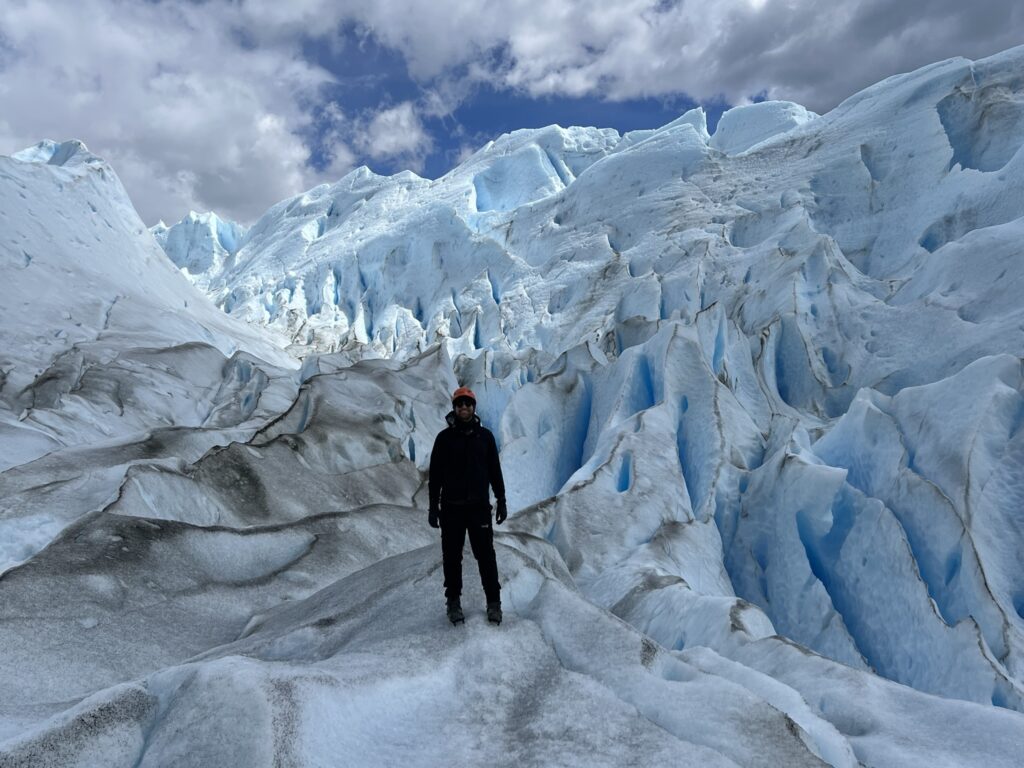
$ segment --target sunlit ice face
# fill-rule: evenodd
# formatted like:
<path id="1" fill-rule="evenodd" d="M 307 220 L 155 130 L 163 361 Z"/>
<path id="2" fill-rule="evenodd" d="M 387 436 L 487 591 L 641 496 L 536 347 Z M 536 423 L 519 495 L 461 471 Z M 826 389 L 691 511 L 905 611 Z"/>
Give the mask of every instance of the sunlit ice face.
<path id="1" fill-rule="evenodd" d="M 471 419 L 475 412 L 475 404 L 470 398 L 460 397 L 453 404 L 455 413 L 457 418 L 462 421 L 467 421 Z"/>

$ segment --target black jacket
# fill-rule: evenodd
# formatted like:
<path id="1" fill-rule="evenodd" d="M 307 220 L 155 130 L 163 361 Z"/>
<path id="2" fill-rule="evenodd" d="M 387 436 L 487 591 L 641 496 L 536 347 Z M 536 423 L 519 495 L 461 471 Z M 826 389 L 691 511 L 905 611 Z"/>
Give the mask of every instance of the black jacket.
<path id="1" fill-rule="evenodd" d="M 468 424 L 459 423 L 452 411 L 446 417 L 449 426 L 437 435 L 432 452 L 429 471 L 429 496 L 431 508 L 436 508 L 438 504 L 489 504 L 488 486 L 493 489 L 496 500 L 505 500 L 505 489 L 495 440 L 491 431 L 481 425 L 479 418 L 475 414 Z"/>

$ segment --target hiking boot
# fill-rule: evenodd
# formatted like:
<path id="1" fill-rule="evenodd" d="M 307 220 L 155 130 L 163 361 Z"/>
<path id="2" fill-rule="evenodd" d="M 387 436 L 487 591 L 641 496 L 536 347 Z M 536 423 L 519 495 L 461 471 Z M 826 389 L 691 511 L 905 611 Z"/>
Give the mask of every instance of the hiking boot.
<path id="1" fill-rule="evenodd" d="M 500 624 L 502 620 L 502 611 L 500 602 L 489 602 L 487 605 L 487 618 L 490 623 Z"/>
<path id="2" fill-rule="evenodd" d="M 459 599 L 447 600 L 447 616 L 449 620 L 453 625 L 459 623 L 464 623 L 465 617 Z"/>

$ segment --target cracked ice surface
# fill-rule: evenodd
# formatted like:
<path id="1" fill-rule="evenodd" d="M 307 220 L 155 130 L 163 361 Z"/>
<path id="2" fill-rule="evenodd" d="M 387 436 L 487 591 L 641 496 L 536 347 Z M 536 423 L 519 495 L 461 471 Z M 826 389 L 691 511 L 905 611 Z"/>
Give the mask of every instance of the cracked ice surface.
<path id="1" fill-rule="evenodd" d="M 1014 766 L 1024 745 L 1024 431 L 1021 224 L 1024 219 L 1024 48 L 976 62 L 954 59 L 876 84 L 821 117 L 780 101 L 727 112 L 712 136 L 700 109 L 650 132 L 551 127 L 503 135 L 439 180 L 359 171 L 274 206 L 248 231 L 207 214 L 154 230 L 170 262 L 140 224 L 111 169 L 76 143 L 46 143 L 0 163 L 6 293 L 0 308 L 0 622 L 0 765 L 329 764 L 342 753 L 355 765 L 510 764 Z M 512 515 L 496 536 L 507 620 L 497 629 L 483 623 L 480 590 L 466 562 L 467 625 L 454 630 L 443 620 L 438 537 L 425 523 L 425 468 L 455 384 L 471 385 L 499 442 Z"/>

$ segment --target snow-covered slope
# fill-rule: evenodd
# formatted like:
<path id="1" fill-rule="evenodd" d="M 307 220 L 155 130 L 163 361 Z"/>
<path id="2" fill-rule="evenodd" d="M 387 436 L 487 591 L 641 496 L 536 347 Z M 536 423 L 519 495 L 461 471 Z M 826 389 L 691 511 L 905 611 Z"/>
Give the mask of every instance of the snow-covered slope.
<path id="1" fill-rule="evenodd" d="M 62 415 L 75 414 L 77 433 L 66 430 L 69 441 L 81 435 L 113 434 L 124 429 L 117 422 L 199 424 L 182 410 L 148 404 L 135 408 L 118 401 L 129 393 L 107 394 L 113 405 L 105 407 L 93 399 L 92 377 L 109 378 L 114 368 L 130 379 L 143 374 L 131 371 L 123 352 L 202 346 L 222 355 L 254 354 L 277 365 L 294 366 L 292 361 L 259 333 L 221 314 L 173 268 L 141 222 L 111 168 L 77 142 L 45 142 L 12 158 L 1 158 L 3 230 L 4 301 L 0 304 L 0 329 L 6 342 L 0 352 L 0 401 L 5 414 L 3 430 L 33 431 L 39 440 L 62 443 L 59 426 L 36 423 L 60 401 Z M 181 360 L 172 365 L 177 375 L 188 374 Z M 155 389 L 150 382 L 138 391 Z M 6 457 L 0 467 L 13 463 Z"/>
<path id="2" fill-rule="evenodd" d="M 689 622 L 721 637 L 684 648 L 653 640 L 589 601 L 565 562 L 562 546 L 521 530 L 542 508 L 520 515 L 518 530 L 498 530 L 497 541 L 507 619 L 499 629 L 485 624 L 479 584 L 467 578 L 468 625 L 455 631 L 443 618 L 438 542 L 424 519 L 421 476 L 402 452 L 438 430 L 444 390 L 423 393 L 451 367 L 440 348 L 405 364 L 370 360 L 336 371 L 327 359 L 288 412 L 248 441 L 211 452 L 190 466 L 135 466 L 116 503 L 73 524 L 27 564 L 0 578 L 0 637 L 8 662 L 0 670 L 0 682 L 9 694 L 0 705 L 0 756 L 12 764 L 31 759 L 42 765 L 280 764 L 329 765 L 341 753 L 361 765 L 473 763 L 599 765 L 901 765 L 1014 765 L 1022 717 L 1014 712 L 922 694 L 826 659 L 769 633 L 756 608 L 731 600 L 732 627 L 717 627 L 714 610 L 694 604 Z M 609 534 L 622 538 L 634 522 L 619 513 L 620 529 Z M 681 581 L 661 578 L 659 588 L 681 587 Z M 564 530 L 579 530 L 570 514 Z M 381 420 L 380 403 L 394 403 Z M 658 610 L 645 618 L 667 622 Z M 614 611 L 634 621 L 623 605 Z"/>
<path id="3" fill-rule="evenodd" d="M 0 256 L 4 278 L 0 317 L 0 471 L 16 467 L 0 475 L 0 570 L 29 557 L 82 512 L 102 507 L 116 496 L 127 465 L 163 457 L 192 461 L 216 444 L 247 436 L 291 402 L 299 384 L 295 363 L 260 332 L 222 314 L 172 266 L 139 219 L 113 170 L 78 142 L 44 142 L 11 158 L 0 158 L 0 218 L 3 234 Z"/>
<path id="4" fill-rule="evenodd" d="M 700 109 L 650 132 L 549 128 L 504 135 L 436 182 L 405 173 L 385 179 L 364 169 L 275 206 L 239 240 L 225 241 L 214 216 L 187 218 L 172 256 L 229 316 L 189 299 L 196 314 L 164 324 L 160 291 L 147 313 L 116 314 L 98 336 L 127 366 L 107 387 L 72 385 L 27 412 L 35 431 L 65 424 L 64 443 L 44 457 L 12 412 L 1 445 L 19 450 L 0 477 L 8 564 L 28 561 L 0 575 L 0 642 L 12 662 L 1 669 L 0 760 L 126 764 L 330 764 L 342 753 L 358 764 L 524 764 L 1015 766 L 1024 747 L 1024 429 L 1021 227 L 1024 211 L 1024 47 L 978 62 L 952 60 L 877 84 L 822 117 L 777 101 L 729 111 L 711 137 Z M 507 620 L 498 630 L 482 624 L 476 580 L 467 577 L 468 626 L 453 630 L 441 614 L 440 546 L 425 520 L 425 467 L 455 384 L 476 389 L 482 418 L 498 435 L 512 515 L 497 537 Z M 99 443 L 94 412 L 105 396 L 127 405 L 110 440 Z M 129 232 L 108 245 L 127 259 L 156 247 L 131 214 Z M 13 348 L 18 360 L 52 359 L 34 340 L 49 326 L 33 318 Z M 211 381 L 201 409 L 168 385 L 176 379 Z M 70 206 L 26 186 L 37 220 Z M 222 340 L 251 339 L 244 365 L 224 363 Z M 305 362 L 292 374 L 275 348 L 252 333 L 287 343 Z M 166 260 L 160 268 L 183 298 L 197 290 Z M 151 360 L 127 343 L 139 332 L 160 352 Z M 67 284 L 48 282 L 55 305 L 75 301 Z M 214 337 L 194 353 L 197 325 Z M 28 390 L 3 388 L 12 405 Z M 18 194 L 7 173 L 0 195 Z M 119 187 L 103 194 L 126 205 Z"/>

